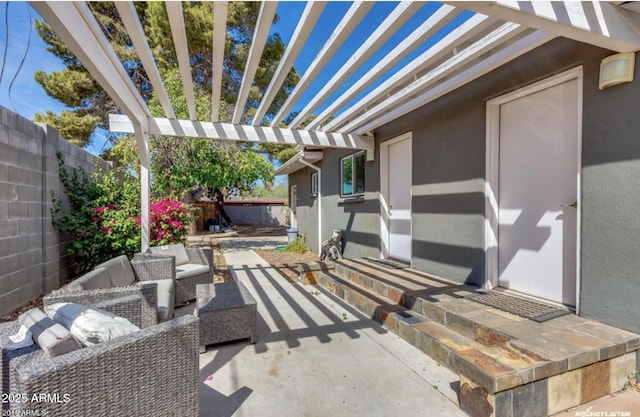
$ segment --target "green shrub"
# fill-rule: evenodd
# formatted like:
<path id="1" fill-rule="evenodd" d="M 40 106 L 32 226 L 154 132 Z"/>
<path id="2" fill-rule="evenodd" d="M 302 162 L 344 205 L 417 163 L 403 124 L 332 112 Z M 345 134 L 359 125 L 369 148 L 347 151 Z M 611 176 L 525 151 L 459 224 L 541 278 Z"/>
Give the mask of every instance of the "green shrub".
<path id="1" fill-rule="evenodd" d="M 306 253 L 307 249 L 306 245 L 304 241 L 301 237 L 296 237 L 292 242 L 287 245 L 286 251 L 290 252 L 301 253 Z"/>
<path id="2" fill-rule="evenodd" d="M 137 179 L 127 174 L 113 170 L 105 173 L 97 172 L 90 176 L 82 169 L 75 168 L 70 171 L 65 168 L 63 158 L 58 154 L 60 179 L 70 204 L 70 210 L 65 209 L 62 200 L 52 192 L 53 205 L 51 209 L 52 224 L 58 231 L 69 234 L 72 240 L 66 252 L 73 255 L 81 273 L 91 269 L 95 265 L 119 255 L 126 255 L 130 258 L 140 250 L 141 243 L 140 210 L 140 187 Z M 190 207 L 178 201 L 170 199 L 162 199 L 150 204 L 150 245 L 162 245 L 172 243 L 184 243 L 188 234 L 188 224 L 192 219 Z"/>

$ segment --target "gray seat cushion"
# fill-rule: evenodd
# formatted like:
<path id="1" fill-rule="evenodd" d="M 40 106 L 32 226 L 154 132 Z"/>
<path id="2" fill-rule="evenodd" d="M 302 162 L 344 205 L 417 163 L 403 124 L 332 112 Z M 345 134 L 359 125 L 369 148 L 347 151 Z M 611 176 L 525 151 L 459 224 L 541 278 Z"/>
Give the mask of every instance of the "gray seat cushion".
<path id="1" fill-rule="evenodd" d="M 129 260 L 125 255 L 122 255 L 97 265 L 96 268 L 102 267 L 106 269 L 109 275 L 111 283 L 111 287 L 120 287 L 129 286 L 133 284 L 135 280 L 135 274 Z"/>
<path id="2" fill-rule="evenodd" d="M 85 274 L 68 284 L 67 289 L 71 291 L 78 291 L 96 289 L 103 289 L 112 287 L 110 276 L 106 268 L 100 267 L 96 267 L 95 269 Z"/>
<path id="3" fill-rule="evenodd" d="M 19 316 L 18 322 L 30 330 L 34 340 L 43 351 L 51 357 L 53 357 L 71 352 L 80 348 L 80 345 L 67 329 L 60 324 L 56 323 L 43 312 L 37 308 L 33 308 Z"/>
<path id="4" fill-rule="evenodd" d="M 176 279 L 180 279 L 202 274 L 208 273 L 210 269 L 208 265 L 190 264 L 184 264 L 176 267 Z"/>
<path id="5" fill-rule="evenodd" d="M 190 260 L 186 251 L 182 244 L 173 244 L 169 245 L 150 247 L 148 250 L 149 253 L 157 255 L 167 255 L 175 257 L 175 262 L 176 266 L 190 263 Z"/>
<path id="6" fill-rule="evenodd" d="M 154 280 L 150 281 L 143 281 L 138 284 L 157 283 L 157 303 L 158 321 L 164 321 L 172 319 L 174 314 L 175 298 L 175 288 L 173 280 Z"/>

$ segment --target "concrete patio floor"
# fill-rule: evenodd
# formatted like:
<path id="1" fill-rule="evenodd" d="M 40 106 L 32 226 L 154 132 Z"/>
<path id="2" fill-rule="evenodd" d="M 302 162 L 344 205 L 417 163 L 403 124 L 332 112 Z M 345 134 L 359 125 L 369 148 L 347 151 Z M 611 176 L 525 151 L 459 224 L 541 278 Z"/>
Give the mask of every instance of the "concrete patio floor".
<path id="1" fill-rule="evenodd" d="M 245 284 L 258 302 L 258 341 L 254 346 L 245 341 L 209 346 L 206 353 L 200 355 L 200 416 L 389 416 L 409 414 L 443 416 L 467 416 L 457 406 L 458 377 L 370 319 L 330 297 L 317 288 L 289 282 L 250 249 L 270 247 L 286 242 L 286 238 L 251 238 L 251 244 L 240 238 L 220 240 L 223 252 L 237 279 Z M 180 313 L 191 313 L 192 305 L 182 308 Z"/>
<path id="2" fill-rule="evenodd" d="M 459 377 L 377 323 L 317 286 L 306 286 L 288 281 L 252 250 L 286 244 L 286 237 L 224 237 L 219 240 L 224 256 L 236 279 L 244 283 L 258 302 L 258 342 L 253 346 L 245 340 L 209 346 L 206 353 L 200 355 L 200 416 L 391 416 L 402 415 L 467 416 L 458 406 Z M 557 414 L 553 417 L 588 415 L 593 412 L 616 413 L 629 417 L 640 417 L 640 392 L 633 389 L 623 391 Z M 207 245 L 210 236 L 190 237 L 190 244 Z M 194 304 L 178 309 L 177 314 L 190 314 L 194 308 Z"/>

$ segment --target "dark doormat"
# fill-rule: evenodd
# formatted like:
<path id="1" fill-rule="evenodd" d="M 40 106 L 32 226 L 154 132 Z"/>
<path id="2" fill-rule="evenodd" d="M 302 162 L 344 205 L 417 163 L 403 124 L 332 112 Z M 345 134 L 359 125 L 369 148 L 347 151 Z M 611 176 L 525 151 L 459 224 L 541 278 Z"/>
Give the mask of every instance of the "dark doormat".
<path id="1" fill-rule="evenodd" d="M 388 258 L 382 259 L 378 259 L 370 257 L 367 257 L 366 260 L 383 266 L 390 269 L 400 269 L 409 268 L 411 264 L 404 262 L 394 259 Z"/>
<path id="2" fill-rule="evenodd" d="M 551 319 L 565 315 L 571 311 L 551 305 L 534 301 L 493 290 L 485 293 L 475 293 L 464 297 L 467 299 L 485 305 L 538 322 L 544 322 Z"/>

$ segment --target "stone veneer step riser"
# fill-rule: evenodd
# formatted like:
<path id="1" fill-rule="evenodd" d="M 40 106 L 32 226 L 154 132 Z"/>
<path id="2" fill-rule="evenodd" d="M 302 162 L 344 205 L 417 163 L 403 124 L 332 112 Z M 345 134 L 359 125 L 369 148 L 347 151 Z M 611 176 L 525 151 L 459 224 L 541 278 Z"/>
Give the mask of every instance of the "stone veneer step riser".
<path id="1" fill-rule="evenodd" d="M 460 337 L 459 341 L 467 340 L 472 351 L 478 324 L 437 307 L 424 307 L 434 303 L 411 301 L 412 308 L 419 304 L 421 312 L 431 313 L 422 317 L 409 309 L 410 316 L 386 311 L 381 304 L 364 296 L 341 282 L 344 271 L 340 271 L 337 280 L 325 273 L 319 274 L 320 284 L 336 295 L 366 314 L 415 347 L 461 375 L 461 408 L 473 417 L 514 417 L 525 415 L 544 417 L 620 390 L 624 387 L 628 377 L 624 372 L 635 367 L 640 370 L 640 351 L 635 351 L 640 340 L 632 340 L 598 350 L 599 358 L 575 357 L 573 361 L 548 361 L 537 367 L 520 372 L 516 371 L 499 378 L 485 373 L 472 362 L 460 356 L 460 350 L 444 344 L 437 338 L 414 327 L 421 324 L 427 325 L 431 320 L 442 325 L 448 323 L 462 334 L 442 326 L 441 331 L 449 331 L 449 338 Z M 352 282 L 380 296 L 384 293 L 386 284 L 379 285 L 357 276 Z M 584 361 L 594 361 L 598 361 L 582 367 Z M 581 391 L 576 391 L 575 379 Z M 603 378 L 607 380 L 607 384 L 602 383 Z M 402 296 L 404 302 L 408 297 Z"/>
<path id="2" fill-rule="evenodd" d="M 487 327 L 479 325 L 470 320 L 439 307 L 434 303 L 427 302 L 418 296 L 404 293 L 402 290 L 395 287 L 371 278 L 358 271 L 355 271 L 336 262 L 334 269 L 334 274 L 340 279 L 351 282 L 382 297 L 386 298 L 402 306 L 411 311 L 452 329 L 470 339 L 478 341 L 484 344 L 490 345 L 502 342 L 511 339 L 506 335 L 495 331 L 491 331 Z"/>

